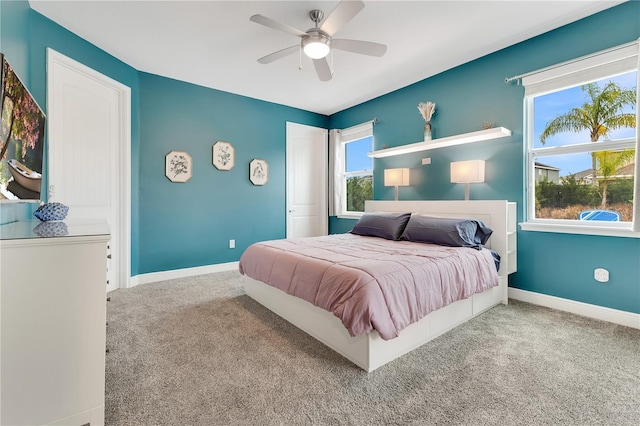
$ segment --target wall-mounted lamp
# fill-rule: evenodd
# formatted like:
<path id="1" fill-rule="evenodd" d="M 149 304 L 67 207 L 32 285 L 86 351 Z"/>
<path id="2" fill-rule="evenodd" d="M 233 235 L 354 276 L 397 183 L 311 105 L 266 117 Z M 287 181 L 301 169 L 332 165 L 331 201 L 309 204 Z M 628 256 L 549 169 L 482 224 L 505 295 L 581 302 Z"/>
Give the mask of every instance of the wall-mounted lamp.
<path id="1" fill-rule="evenodd" d="M 467 161 L 454 162 L 450 163 L 451 179 L 451 183 L 465 183 L 465 200 L 469 200 L 469 183 L 479 183 L 484 182 L 485 170 L 485 161 L 481 160 L 471 160 Z"/>
<path id="2" fill-rule="evenodd" d="M 384 186 L 395 186 L 395 200 L 398 201 L 398 186 L 409 186 L 409 168 L 397 168 L 395 169 L 384 169 Z"/>

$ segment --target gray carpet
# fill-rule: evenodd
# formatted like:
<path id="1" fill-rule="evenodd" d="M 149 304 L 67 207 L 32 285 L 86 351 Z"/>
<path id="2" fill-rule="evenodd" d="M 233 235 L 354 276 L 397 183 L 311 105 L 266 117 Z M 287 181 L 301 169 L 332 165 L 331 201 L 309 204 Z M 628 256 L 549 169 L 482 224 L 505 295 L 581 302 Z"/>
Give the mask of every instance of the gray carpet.
<path id="1" fill-rule="evenodd" d="M 239 274 L 224 272 L 185 279 L 166 281 L 112 292 L 108 310 L 106 378 L 106 425 L 437 425 L 640 425 L 640 331 L 514 301 L 493 309 L 407 355 L 368 374 L 244 295 Z"/>

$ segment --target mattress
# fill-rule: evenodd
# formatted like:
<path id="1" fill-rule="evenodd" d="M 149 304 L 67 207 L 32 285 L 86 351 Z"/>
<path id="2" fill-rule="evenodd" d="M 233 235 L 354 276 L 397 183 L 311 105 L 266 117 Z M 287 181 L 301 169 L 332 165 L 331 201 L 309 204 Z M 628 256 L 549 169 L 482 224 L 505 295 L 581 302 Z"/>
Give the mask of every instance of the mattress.
<path id="1" fill-rule="evenodd" d="M 397 337 L 401 330 L 432 312 L 458 300 L 464 299 L 498 285 L 499 280 L 492 252 L 485 248 L 452 247 L 346 234 L 318 237 L 269 241 L 252 244 L 243 254 L 238 265 L 241 273 L 305 300 L 332 313 L 340 319 L 351 336 L 358 336 L 376 330 L 385 341 Z"/>

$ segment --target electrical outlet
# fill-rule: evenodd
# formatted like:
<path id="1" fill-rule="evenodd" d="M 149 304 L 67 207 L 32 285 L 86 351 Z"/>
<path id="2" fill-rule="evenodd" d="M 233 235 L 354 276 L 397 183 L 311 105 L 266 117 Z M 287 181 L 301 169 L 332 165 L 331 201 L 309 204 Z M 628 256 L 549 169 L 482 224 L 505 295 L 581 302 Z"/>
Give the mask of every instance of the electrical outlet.
<path id="1" fill-rule="evenodd" d="M 235 241 L 236 240 L 233 239 L 229 240 L 229 247 L 230 249 L 234 249 L 235 247 Z"/>
<path id="2" fill-rule="evenodd" d="M 594 270 L 594 278 L 596 281 L 604 283 L 609 281 L 609 271 L 606 269 L 602 268 L 598 268 Z"/>

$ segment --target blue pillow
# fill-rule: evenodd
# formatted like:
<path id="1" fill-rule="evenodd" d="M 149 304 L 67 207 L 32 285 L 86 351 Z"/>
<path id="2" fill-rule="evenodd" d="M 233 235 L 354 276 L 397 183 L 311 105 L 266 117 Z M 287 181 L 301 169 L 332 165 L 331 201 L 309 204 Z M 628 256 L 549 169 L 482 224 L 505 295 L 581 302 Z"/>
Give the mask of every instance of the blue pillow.
<path id="1" fill-rule="evenodd" d="M 365 213 L 355 225 L 350 233 L 363 236 L 370 236 L 383 238 L 391 240 L 398 240 L 402 234 L 408 221 L 412 213 Z"/>
<path id="2" fill-rule="evenodd" d="M 400 239 L 407 241 L 438 244 L 441 245 L 457 247 L 472 247 L 479 250 L 487 242 L 493 231 L 481 221 L 472 219 L 442 218 L 415 215 L 410 218 Z"/>

